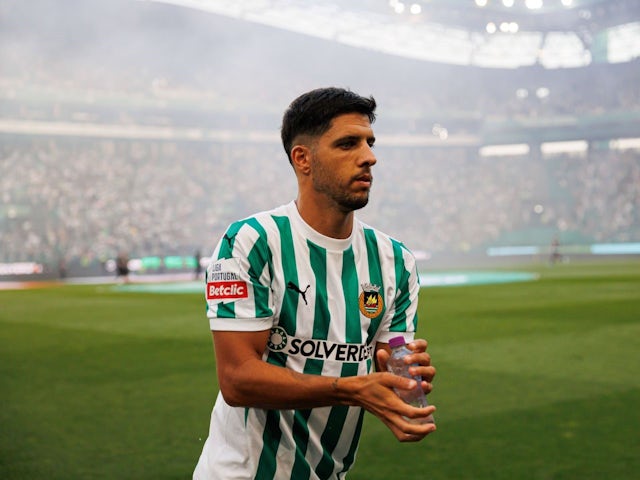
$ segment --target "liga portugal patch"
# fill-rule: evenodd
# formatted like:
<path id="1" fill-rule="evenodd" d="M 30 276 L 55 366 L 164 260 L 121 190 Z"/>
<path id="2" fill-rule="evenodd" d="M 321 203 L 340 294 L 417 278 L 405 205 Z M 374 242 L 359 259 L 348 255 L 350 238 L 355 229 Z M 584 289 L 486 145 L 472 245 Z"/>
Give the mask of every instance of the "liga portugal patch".
<path id="1" fill-rule="evenodd" d="M 247 283 L 244 281 L 235 280 L 237 281 L 224 281 L 208 282 L 206 286 L 206 296 L 207 300 L 234 300 L 244 298 L 248 298 L 248 290 Z"/>
<path id="2" fill-rule="evenodd" d="M 361 285 L 363 290 L 359 297 L 359 309 L 362 314 L 369 318 L 375 318 L 382 312 L 384 304 L 383 297 L 379 294 L 380 286 L 368 284 Z"/>

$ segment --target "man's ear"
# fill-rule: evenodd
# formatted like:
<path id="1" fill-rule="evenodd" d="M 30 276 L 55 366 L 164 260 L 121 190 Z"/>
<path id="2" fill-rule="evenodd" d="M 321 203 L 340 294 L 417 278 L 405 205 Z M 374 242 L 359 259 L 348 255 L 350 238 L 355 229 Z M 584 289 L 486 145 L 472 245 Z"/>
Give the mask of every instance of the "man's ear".
<path id="1" fill-rule="evenodd" d="M 291 151 L 291 160 L 295 170 L 299 172 L 304 175 L 308 175 L 310 171 L 310 167 L 311 153 L 309 147 L 302 145 L 295 145 Z"/>

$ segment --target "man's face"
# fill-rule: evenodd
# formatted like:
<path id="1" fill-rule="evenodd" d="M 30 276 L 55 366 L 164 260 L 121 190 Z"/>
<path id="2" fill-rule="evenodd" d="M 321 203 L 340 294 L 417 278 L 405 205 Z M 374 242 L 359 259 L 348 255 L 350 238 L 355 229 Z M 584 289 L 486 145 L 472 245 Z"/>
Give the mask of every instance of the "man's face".
<path id="1" fill-rule="evenodd" d="M 371 168 L 377 161 L 372 149 L 375 139 L 368 117 L 357 113 L 351 113 L 335 117 L 329 130 L 313 142 L 311 149 L 312 158 L 311 163 L 311 177 L 314 190 L 323 195 L 331 202 L 336 204 L 342 211 L 349 212 L 363 207 L 367 204 L 372 181 Z"/>

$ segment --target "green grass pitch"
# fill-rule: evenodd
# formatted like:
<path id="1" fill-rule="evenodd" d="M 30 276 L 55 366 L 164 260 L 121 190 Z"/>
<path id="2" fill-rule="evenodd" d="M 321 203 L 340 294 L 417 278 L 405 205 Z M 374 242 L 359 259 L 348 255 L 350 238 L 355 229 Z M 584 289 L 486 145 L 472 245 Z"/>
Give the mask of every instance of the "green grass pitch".
<path id="1" fill-rule="evenodd" d="M 431 400 L 437 407 L 438 432 L 417 444 L 399 444 L 378 420 L 367 414 L 360 449 L 350 480 L 441 479 L 548 479 L 638 479 L 640 456 L 640 261 L 531 267 L 523 270 L 540 272 L 539 281 L 510 284 L 423 288 L 420 306 L 420 336 L 427 337 L 438 374 Z M 108 285 L 59 287 L 0 292 L 0 479 L 189 479 L 207 433 L 211 407 L 217 390 L 212 344 L 201 295 L 118 292 Z"/>

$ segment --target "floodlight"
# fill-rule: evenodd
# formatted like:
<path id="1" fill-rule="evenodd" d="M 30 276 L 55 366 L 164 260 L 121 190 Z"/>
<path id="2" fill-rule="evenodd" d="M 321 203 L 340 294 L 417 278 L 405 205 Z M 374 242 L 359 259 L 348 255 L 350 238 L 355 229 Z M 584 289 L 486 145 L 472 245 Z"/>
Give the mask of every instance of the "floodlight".
<path id="1" fill-rule="evenodd" d="M 432 133 L 433 135 L 438 137 L 442 140 L 446 140 L 448 137 L 448 130 L 444 127 L 442 125 L 435 123 L 432 128 Z"/>
<path id="2" fill-rule="evenodd" d="M 618 139 L 614 139 L 609 142 L 609 149 L 615 149 L 620 150 L 633 149 L 640 150 L 640 138 L 620 138 Z"/>
<path id="3" fill-rule="evenodd" d="M 534 10 L 535 9 L 540 9 L 543 5 L 543 0 L 525 0 L 525 4 L 527 8 Z"/>
<path id="4" fill-rule="evenodd" d="M 530 153 L 530 148 L 528 144 L 524 143 L 522 144 L 516 144 L 494 145 L 485 145 L 479 149 L 479 155 L 483 157 L 502 156 L 507 156 L 526 155 Z"/>
<path id="5" fill-rule="evenodd" d="M 548 88 L 544 87 L 539 87 L 536 91 L 536 96 L 541 99 L 549 97 L 550 91 Z"/>
<path id="6" fill-rule="evenodd" d="M 576 140 L 574 141 L 567 141 L 545 142 L 540 145 L 540 150 L 543 155 L 549 155 L 567 153 L 584 153 L 588 151 L 589 145 L 588 141 L 584 140 Z"/>

